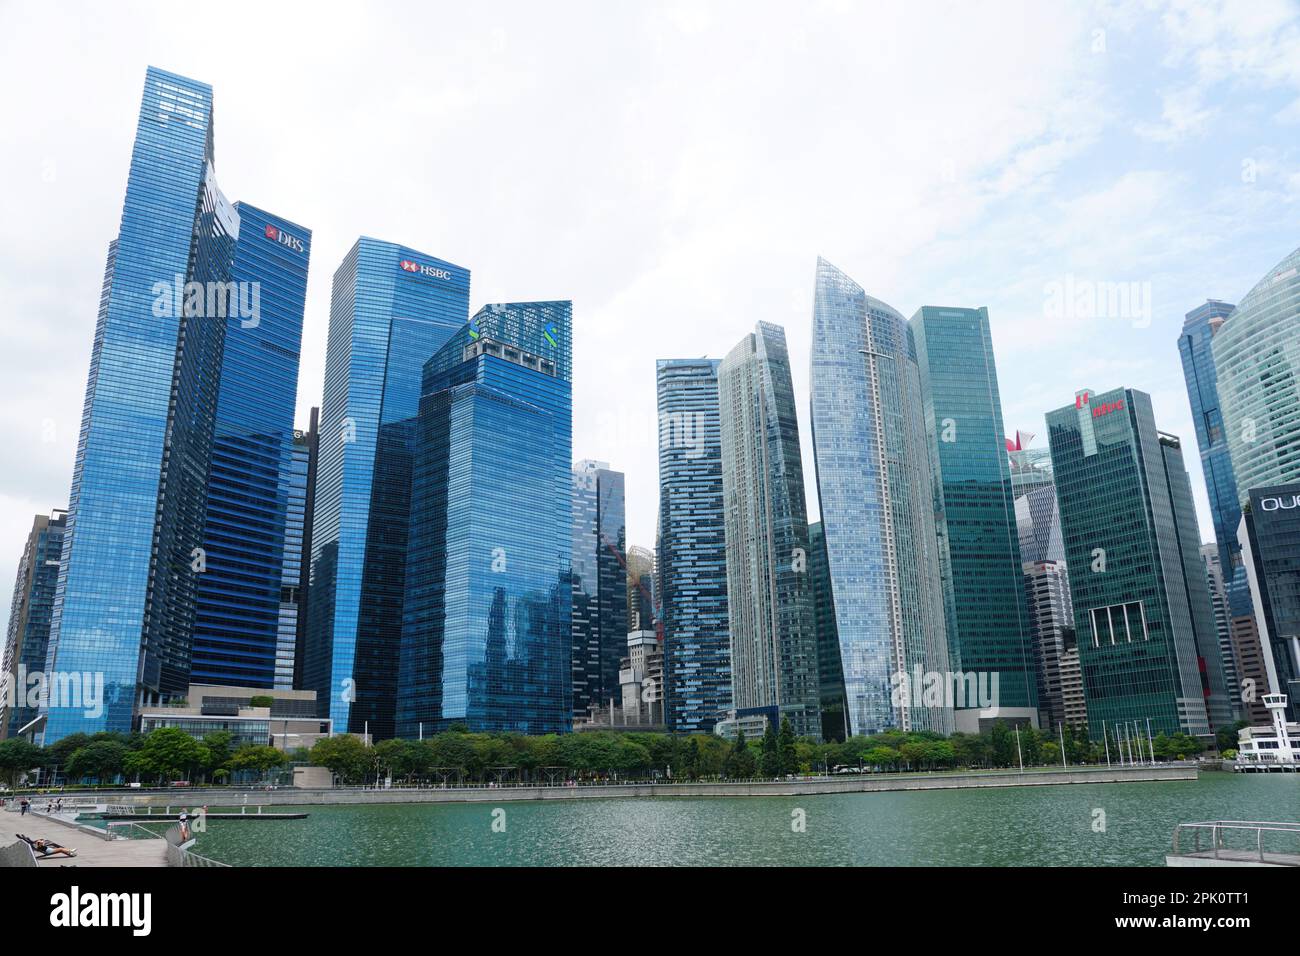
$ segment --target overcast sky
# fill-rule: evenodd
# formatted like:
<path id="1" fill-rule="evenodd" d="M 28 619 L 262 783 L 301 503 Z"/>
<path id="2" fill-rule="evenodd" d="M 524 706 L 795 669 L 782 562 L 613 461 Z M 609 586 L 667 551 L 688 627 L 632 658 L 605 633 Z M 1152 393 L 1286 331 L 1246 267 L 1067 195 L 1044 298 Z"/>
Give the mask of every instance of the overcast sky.
<path id="1" fill-rule="evenodd" d="M 1210 297 L 1236 301 L 1300 239 L 1300 6 L 1285 0 L 1192 3 L 646 2 L 161 5 L 0 1 L 0 418 L 7 441 L 0 476 L 0 586 L 9 586 L 33 513 L 66 506 L 106 247 L 117 231 L 146 65 L 154 64 L 213 85 L 217 173 L 223 192 L 307 225 L 314 233 L 298 399 L 298 423 L 321 398 L 331 274 L 359 234 L 401 242 L 472 269 L 472 309 L 491 301 L 569 298 L 575 305 L 574 458 L 599 458 L 626 472 L 630 543 L 653 546 L 657 499 L 654 358 L 722 356 L 761 319 L 787 328 L 798 395 L 811 518 L 817 516 L 807 416 L 808 355 L 815 260 L 822 254 L 907 317 L 923 304 L 989 307 L 1007 430 L 1027 429 L 1045 444 L 1044 412 L 1071 402 L 1076 389 L 1132 386 L 1152 393 L 1159 426 L 1184 437 L 1205 539 L 1213 537 L 1176 344 L 1184 313 Z M 1068 283 L 1135 282 L 1150 293 L 1151 317 L 1055 316 L 1049 290 Z"/>

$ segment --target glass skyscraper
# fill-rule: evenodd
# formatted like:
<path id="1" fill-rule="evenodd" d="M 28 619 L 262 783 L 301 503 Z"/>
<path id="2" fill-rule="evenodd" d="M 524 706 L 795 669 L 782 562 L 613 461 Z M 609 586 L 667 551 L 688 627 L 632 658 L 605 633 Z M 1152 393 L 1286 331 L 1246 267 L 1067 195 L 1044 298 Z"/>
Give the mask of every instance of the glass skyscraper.
<path id="1" fill-rule="evenodd" d="M 829 570 L 823 530 L 820 522 L 809 523 L 808 569 L 814 597 L 814 616 L 817 639 L 820 707 L 822 711 L 822 736 L 826 739 L 843 740 L 846 736 L 847 727 L 844 706 L 844 687 Z"/>
<path id="2" fill-rule="evenodd" d="M 461 721 L 474 731 L 561 732 L 572 727 L 571 649 L 571 402 L 572 310 L 569 301 L 497 304 L 483 309 L 425 364 L 414 444 L 404 625 L 401 640 L 396 733 L 408 738 Z M 617 602 L 625 605 L 626 593 L 620 587 Z"/>
<path id="3" fill-rule="evenodd" d="M 240 232 L 240 216 L 219 191 L 213 169 L 212 91 L 208 85 L 151 67 L 146 76 L 118 237 L 110 243 L 93 346 L 50 637 L 52 670 L 103 673 L 106 702 L 102 714 L 93 718 L 80 706 L 44 706 L 46 745 L 74 732 L 130 731 L 136 704 L 162 702 L 185 693 L 188 686 L 196 588 L 202 569 L 204 514 L 224 338 L 235 248 Z"/>
<path id="4" fill-rule="evenodd" d="M 1295 344 L 1300 333 L 1300 248 L 1283 259 L 1244 297 L 1213 338 L 1212 349 L 1223 420 L 1238 501 L 1244 505 L 1253 490 L 1300 480 L 1300 351 Z"/>
<path id="5" fill-rule="evenodd" d="M 733 702 L 737 715 L 764 712 L 776 726 L 787 717 L 798 736 L 821 736 L 818 663 L 806 509 L 794 394 L 784 329 L 762 321 L 723 360 L 718 371 L 723 497 Z"/>
<path id="6" fill-rule="evenodd" d="M 278 689 L 293 689 L 298 650 L 300 625 L 305 617 L 304 545 L 310 538 L 308 527 L 312 455 L 315 434 L 313 430 L 294 432 L 290 466 L 284 483 L 287 489 L 287 502 L 283 534 L 283 556 L 281 567 L 274 687 Z"/>
<path id="7" fill-rule="evenodd" d="M 952 706 L 926 706 L 909 692 L 913 672 L 948 674 L 950 669 L 922 394 L 914 338 L 904 318 L 893 308 L 867 295 L 855 281 L 821 258 L 817 266 L 811 361 L 811 418 L 817 478 L 850 728 L 853 734 L 871 734 L 888 728 L 953 732 Z"/>
<path id="8" fill-rule="evenodd" d="M 573 717 L 586 718 L 592 705 L 607 706 L 611 698 L 620 698 L 619 665 L 628 648 L 628 592 L 624 488 L 624 474 L 610 469 L 608 463 L 585 460 L 573 465 L 572 572 L 573 576 L 572 647 Z"/>
<path id="9" fill-rule="evenodd" d="M 0 739 L 16 736 L 37 717 L 38 707 L 29 706 L 28 695 L 34 685 L 28 682 L 27 675 L 45 672 L 51 621 L 66 523 L 66 512 L 56 511 L 51 515 L 36 515 L 19 563 L 0 669 Z"/>
<path id="10" fill-rule="evenodd" d="M 1104 393 L 1079 390 L 1073 404 L 1048 413 L 1047 420 L 1087 706 L 1089 734 L 1098 739 L 1117 724 L 1150 719 L 1153 732 L 1205 735 L 1232 720 L 1207 580 L 1199 554 L 1200 536 L 1178 438 L 1157 431 L 1148 394 L 1123 387 Z"/>
<path id="11" fill-rule="evenodd" d="M 1028 624 L 1013 492 L 987 308 L 922 307 L 909 322 L 916 346 L 932 462 L 936 517 L 951 662 L 959 662 L 962 672 L 991 675 L 997 674 L 996 718 L 1037 722 L 1036 668 Z M 955 714 L 957 729 L 969 732 L 980 731 L 979 701 L 967 701 Z"/>
<path id="12" fill-rule="evenodd" d="M 658 359 L 656 369 L 659 438 L 659 505 L 658 576 L 665 645 L 666 719 L 669 727 L 679 733 L 708 733 L 732 706 L 731 672 L 718 382 L 719 359 Z"/>
<path id="13" fill-rule="evenodd" d="M 468 321 L 470 271 L 399 244 L 361 237 L 334 274 L 319 443 L 308 613 L 309 622 L 303 665 L 303 689 L 313 689 L 337 731 L 364 732 L 383 739 L 394 734 L 398 655 L 401 636 L 413 438 L 424 364 Z"/>
<path id="14" fill-rule="evenodd" d="M 286 664 L 279 657 L 282 579 L 288 509 L 294 449 L 294 419 L 311 231 L 245 203 L 235 204 L 242 224 L 231 278 L 257 284 L 260 314 L 249 318 L 234 315 L 227 317 L 208 487 L 204 544 L 206 569 L 199 575 L 190 678 L 196 683 L 256 687 L 286 686 Z M 290 655 L 287 680 L 291 682 L 292 659 Z"/>
<path id="15" fill-rule="evenodd" d="M 1244 516 L 1242 534 L 1243 553 L 1247 562 L 1248 580 L 1259 626 L 1259 646 L 1269 687 L 1255 687 L 1255 700 L 1270 692 L 1287 695 L 1290 720 L 1300 716 L 1300 481 L 1252 489 Z"/>

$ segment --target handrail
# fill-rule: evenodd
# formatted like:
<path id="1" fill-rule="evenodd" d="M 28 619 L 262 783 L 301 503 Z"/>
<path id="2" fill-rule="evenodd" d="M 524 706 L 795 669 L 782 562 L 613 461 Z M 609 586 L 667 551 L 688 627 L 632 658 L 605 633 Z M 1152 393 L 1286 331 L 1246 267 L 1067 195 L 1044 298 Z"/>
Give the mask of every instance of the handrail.
<path id="1" fill-rule="evenodd" d="M 1178 824 L 1175 830 L 1173 840 L 1173 856 L 1185 855 L 1183 851 L 1184 829 L 1194 833 L 1194 842 L 1191 856 L 1210 851 L 1215 859 L 1220 859 L 1220 851 L 1233 849 L 1225 845 L 1224 836 L 1226 831 L 1241 831 L 1254 832 L 1256 838 L 1254 851 L 1260 863 L 1267 862 L 1263 841 L 1264 833 L 1281 832 L 1300 838 L 1300 823 L 1285 822 L 1243 821 L 1225 820 Z M 1201 844 L 1201 833 L 1208 830 L 1210 847 L 1203 851 Z M 1243 849 L 1237 852 L 1248 852 Z"/>

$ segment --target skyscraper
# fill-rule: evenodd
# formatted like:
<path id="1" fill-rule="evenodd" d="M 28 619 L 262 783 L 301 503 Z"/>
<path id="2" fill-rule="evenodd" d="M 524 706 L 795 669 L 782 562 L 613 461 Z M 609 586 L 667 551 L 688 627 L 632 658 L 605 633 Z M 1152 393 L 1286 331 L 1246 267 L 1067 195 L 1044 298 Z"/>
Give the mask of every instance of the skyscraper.
<path id="1" fill-rule="evenodd" d="M 203 545 L 206 568 L 198 577 L 191 674 L 194 683 L 259 687 L 288 686 L 293 660 L 278 660 L 285 532 L 294 441 L 294 416 L 311 231 L 245 203 L 235 204 L 242 223 L 231 276 L 258 289 L 259 314 L 252 320 L 235 314 L 227 317 L 207 497 Z"/>
<path id="2" fill-rule="evenodd" d="M 300 630 L 305 627 L 306 605 L 306 580 L 304 555 L 310 552 L 304 547 L 310 540 L 310 516 L 311 482 L 318 410 L 313 407 L 311 429 L 294 433 L 290 467 L 285 479 L 287 502 L 283 535 L 283 549 L 274 688 L 281 689 L 294 689 Z"/>
<path id="3" fill-rule="evenodd" d="M 393 736 L 399 646 L 401 641 L 413 439 L 424 365 L 468 319 L 470 271 L 402 245 L 361 237 L 334 274 L 320 433 L 309 596 L 309 627 L 303 667 L 303 688 L 314 690 L 337 731 L 363 732 L 382 738 Z"/>
<path id="4" fill-rule="evenodd" d="M 492 305 L 482 310 L 425 364 L 414 446 L 404 624 L 401 637 L 396 733 L 407 738 L 463 721 L 473 731 L 512 731 L 534 734 L 567 731 L 572 725 L 571 618 L 572 477 L 571 472 L 571 303 L 560 301 Z M 616 604 L 625 605 L 625 589 L 618 589 Z"/>
<path id="5" fill-rule="evenodd" d="M 45 744 L 74 732 L 130 731 L 137 703 L 161 703 L 187 692 L 197 585 L 201 573 L 205 502 L 227 316 L 232 308 L 251 321 L 252 289 L 231 282 L 240 217 L 218 188 L 213 167 L 212 91 L 208 85 L 151 67 L 147 72 L 118 236 L 110 244 L 93 347 L 50 637 L 53 671 L 103 673 L 106 701 L 102 713 L 92 717 L 82 706 L 46 706 Z"/>
<path id="6" fill-rule="evenodd" d="M 665 639 L 666 718 L 670 728 L 679 733 L 710 732 L 732 702 L 721 446 L 719 426 L 718 359 L 667 359 L 656 362 L 659 441 L 659 588 Z"/>
<path id="7" fill-rule="evenodd" d="M 1077 392 L 1073 404 L 1048 413 L 1047 420 L 1087 703 L 1089 733 L 1096 739 L 1117 722 L 1150 720 L 1155 732 L 1205 735 L 1231 720 L 1206 576 L 1199 556 L 1200 538 L 1178 438 L 1157 431 L 1148 394 L 1123 388 L 1099 394 L 1087 389 Z"/>
<path id="8" fill-rule="evenodd" d="M 1224 671 L 1225 687 L 1235 720 L 1240 718 L 1241 700 L 1237 658 L 1232 639 L 1231 616 L 1228 606 L 1228 588 L 1223 576 L 1219 546 L 1213 543 L 1201 545 L 1200 552 L 1205 568 L 1213 608 L 1216 631 Z"/>
<path id="9" fill-rule="evenodd" d="M 1251 701 L 1257 701 L 1266 693 L 1287 695 L 1290 720 L 1300 715 L 1300 481 L 1282 485 L 1253 488 L 1244 511 L 1242 548 L 1259 629 L 1259 644 L 1268 686 L 1255 686 Z"/>
<path id="10" fill-rule="evenodd" d="M 291 688 L 302 689 L 310 616 L 309 605 L 311 562 L 313 550 L 313 524 L 316 512 L 315 503 L 319 453 L 319 407 L 313 407 L 310 411 L 309 427 L 302 435 L 304 449 L 299 449 L 296 440 L 295 444 L 297 452 L 306 451 L 306 468 L 299 564 L 298 587 L 296 598 L 295 648 L 293 658 L 294 665 Z M 290 558 L 286 552 L 286 575 L 291 577 Z M 286 540 L 290 537 L 290 527 L 286 526 Z"/>
<path id="11" fill-rule="evenodd" d="M 1244 505 L 1253 490 L 1300 480 L 1300 353 L 1295 345 L 1300 328 L 1300 248 L 1288 255 L 1251 289 L 1213 337 L 1212 349 L 1223 421 L 1238 501 Z"/>
<path id="12" fill-rule="evenodd" d="M 846 735 L 847 727 L 844 709 L 844 687 L 829 570 L 822 523 L 809 523 L 809 541 L 808 564 L 814 599 L 814 619 L 817 638 L 820 707 L 822 711 L 822 736 L 826 739 L 843 740 Z"/>
<path id="13" fill-rule="evenodd" d="M 618 664 L 627 651 L 628 617 L 628 579 L 624 570 L 626 545 L 624 475 L 610 469 L 607 463 L 584 460 L 573 465 L 572 570 L 573 574 L 572 661 L 573 717 L 586 718 L 590 707 L 607 705 L 609 700 L 620 696 Z"/>
<path id="14" fill-rule="evenodd" d="M 858 284 L 825 260 L 818 259 L 811 359 L 811 415 L 817 479 L 850 728 L 853 734 L 868 734 L 887 729 L 953 731 L 951 704 L 928 704 L 905 693 L 914 670 L 945 675 L 950 669 L 920 377 L 913 336 L 901 314 L 884 303 L 868 296 Z"/>
<path id="15" fill-rule="evenodd" d="M 994 705 L 998 719 L 1038 722 L 1036 667 L 1026 615 L 1022 563 L 987 308 L 922 307 L 911 320 L 910 329 L 915 339 L 931 458 L 950 656 L 966 673 L 989 674 L 990 691 L 996 674 L 998 692 Z M 957 730 L 980 731 L 979 701 L 967 701 L 955 714 Z"/>
<path id="16" fill-rule="evenodd" d="M 628 620 L 629 633 L 642 630 L 657 630 L 658 616 L 656 612 L 657 597 L 655 593 L 654 552 L 648 548 L 632 545 L 627 550 L 627 574 Z"/>
<path id="17" fill-rule="evenodd" d="M 39 691 L 36 683 L 28 681 L 28 675 L 45 672 L 52 613 L 66 525 L 66 512 L 55 511 L 50 515 L 36 515 L 18 565 L 7 632 L 2 650 L 0 672 L 0 739 L 16 736 L 37 717 L 38 710 L 30 696 Z"/>
<path id="18" fill-rule="evenodd" d="M 724 513 L 733 703 L 738 716 L 763 712 L 775 726 L 788 717 L 797 735 L 821 735 L 820 692 L 812 585 L 808 565 L 809 542 L 798 429 L 789 358 L 782 327 L 762 322 L 725 357 L 718 370 Z"/>

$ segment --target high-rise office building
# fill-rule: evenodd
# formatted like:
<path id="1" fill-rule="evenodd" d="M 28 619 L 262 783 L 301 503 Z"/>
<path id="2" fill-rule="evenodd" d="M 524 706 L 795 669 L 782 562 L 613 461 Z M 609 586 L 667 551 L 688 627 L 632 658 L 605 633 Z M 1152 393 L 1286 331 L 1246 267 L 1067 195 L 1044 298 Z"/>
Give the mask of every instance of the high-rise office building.
<path id="1" fill-rule="evenodd" d="M 1053 730 L 1063 723 L 1081 732 L 1086 730 L 1087 717 L 1066 562 L 1045 560 L 1024 563 L 1023 578 L 1037 668 L 1037 684 L 1040 727 Z"/>
<path id="2" fill-rule="evenodd" d="M 1216 631 L 1224 671 L 1225 687 L 1234 718 L 1239 720 L 1241 712 L 1240 682 L 1238 678 L 1237 655 L 1233 646 L 1231 620 L 1228 599 L 1228 587 L 1224 578 L 1220 558 L 1221 550 L 1216 542 L 1201 545 L 1200 552 L 1205 569 L 1213 608 Z M 1238 545 L 1234 550 L 1239 553 L 1240 549 Z"/>
<path id="3" fill-rule="evenodd" d="M 1244 505 L 1253 490 L 1300 480 L 1300 352 L 1295 345 L 1300 328 L 1300 248 L 1283 259 L 1245 296 L 1213 337 L 1212 348 L 1223 421 L 1238 501 Z"/>
<path id="4" fill-rule="evenodd" d="M 300 631 L 305 625 L 306 606 L 305 543 L 310 541 L 310 512 L 308 507 L 311 496 L 310 480 L 312 472 L 318 410 L 312 408 L 312 424 L 308 431 L 294 431 L 290 468 L 286 476 L 287 502 L 284 526 L 274 688 L 286 690 L 294 688 Z"/>
<path id="5" fill-rule="evenodd" d="M 424 365 L 414 447 L 404 625 L 401 633 L 397 715 L 397 734 L 407 738 L 462 722 L 474 731 L 511 731 L 533 734 L 564 732 L 572 727 L 571 630 L 572 467 L 571 462 L 572 308 L 568 301 L 497 304 L 483 309 Z M 616 603 L 625 604 L 625 590 L 619 588 Z"/>
<path id="6" fill-rule="evenodd" d="M 334 274 L 320 430 L 306 639 L 302 687 L 313 690 L 336 731 L 369 732 L 378 739 L 393 736 L 399 648 L 402 630 L 413 440 L 424 364 L 468 321 L 470 271 L 399 244 L 361 237 Z"/>
<path id="7" fill-rule="evenodd" d="M 819 692 L 822 715 L 822 736 L 826 739 L 843 740 L 847 734 L 847 720 L 844 708 L 844 687 L 829 570 L 822 522 L 809 523 L 808 571 L 813 590 L 814 621 L 817 636 Z"/>
<path id="8" fill-rule="evenodd" d="M 665 644 L 666 718 L 669 727 L 679 733 L 710 732 L 732 705 L 730 647 L 718 384 L 718 359 L 669 359 L 657 361 L 659 501 L 659 588 Z"/>
<path id="9" fill-rule="evenodd" d="M 1148 394 L 1123 387 L 1106 393 L 1080 390 L 1071 405 L 1047 413 L 1047 421 L 1087 704 L 1089 734 L 1097 739 L 1115 722 L 1150 720 L 1154 732 L 1206 735 L 1231 719 L 1206 576 L 1199 557 L 1200 537 L 1178 438 L 1157 431 Z"/>
<path id="10" fill-rule="evenodd" d="M 290 471 L 294 452 L 294 419 L 305 295 L 311 244 L 310 230 L 247 204 L 236 203 L 241 225 L 231 278 L 258 289 L 259 314 L 252 319 L 235 314 L 227 318 L 207 495 L 203 545 L 205 569 L 198 577 L 191 669 L 193 683 L 258 687 L 289 686 L 293 665 L 278 653 L 281 629 L 281 596 Z"/>
<path id="11" fill-rule="evenodd" d="M 928 704 L 908 692 L 914 671 L 947 675 L 950 669 L 921 384 L 913 336 L 903 317 L 825 260 L 818 259 L 811 359 L 811 416 L 818 488 L 850 729 L 853 734 L 868 734 L 888 729 L 953 731 L 952 704 Z"/>
<path id="12" fill-rule="evenodd" d="M 1287 695 L 1290 720 L 1300 719 L 1300 562 L 1300 481 L 1280 485 L 1252 488 L 1242 522 L 1242 549 L 1259 632 L 1259 646 L 1268 683 L 1268 688 L 1256 686 L 1251 700 L 1258 701 L 1266 693 Z"/>
<path id="13" fill-rule="evenodd" d="M 623 473 L 611 470 L 608 463 L 584 460 L 573 465 L 572 570 L 573 574 L 572 645 L 573 717 L 585 718 L 592 706 L 606 707 L 610 700 L 620 696 L 619 664 L 627 649 L 628 619 L 628 579 L 625 571 L 626 533 Z"/>
<path id="14" fill-rule="evenodd" d="M 24 729 L 37 717 L 39 705 L 35 695 L 39 693 L 39 681 L 29 681 L 28 675 L 45 672 L 52 613 L 66 526 L 66 512 L 56 510 L 50 515 L 36 515 L 18 564 L 8 626 L 0 664 L 0 739 L 31 734 Z"/>
<path id="15" fill-rule="evenodd" d="M 298 582 L 296 602 L 295 642 L 291 688 L 302 689 L 308 636 L 311 559 L 313 551 L 313 523 L 315 515 L 315 495 L 319 445 L 319 407 L 313 407 L 310 412 L 308 429 L 302 433 L 302 449 L 295 438 L 295 451 L 300 455 L 305 451 L 306 463 L 305 486 L 303 500 Z M 291 558 L 286 551 L 286 577 L 292 580 Z M 286 525 L 286 538 L 290 538 L 290 528 Z M 291 503 L 295 496 L 291 493 Z"/>
<path id="16" fill-rule="evenodd" d="M 118 235 L 110 244 L 93 346 L 50 637 L 53 671 L 102 673 L 106 700 L 99 714 L 57 700 L 42 708 L 46 745 L 74 732 L 130 731 L 138 705 L 163 703 L 187 693 L 197 588 L 202 569 L 206 495 L 227 316 L 233 309 L 245 322 L 257 319 L 253 287 L 233 283 L 232 272 L 241 216 L 218 189 L 213 166 L 212 87 L 156 68 L 148 68 Z"/>
<path id="17" fill-rule="evenodd" d="M 1036 667 L 1025 607 L 1022 562 L 988 313 L 985 308 L 926 307 L 920 308 L 909 323 L 916 345 L 930 449 L 950 657 L 965 673 L 988 674 L 990 691 L 996 674 L 997 698 L 985 723 L 997 719 L 1034 723 L 1038 721 Z M 955 711 L 956 728 L 968 732 L 980 731 L 980 701 L 967 701 Z"/>
<path id="18" fill-rule="evenodd" d="M 808 566 L 809 540 L 795 400 L 784 329 L 762 321 L 723 360 L 718 371 L 725 536 L 733 701 L 737 716 L 764 713 L 775 726 L 788 717 L 797 736 L 821 735 L 820 693 L 812 584 Z"/>

